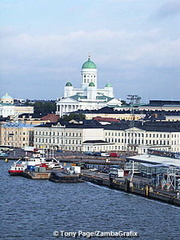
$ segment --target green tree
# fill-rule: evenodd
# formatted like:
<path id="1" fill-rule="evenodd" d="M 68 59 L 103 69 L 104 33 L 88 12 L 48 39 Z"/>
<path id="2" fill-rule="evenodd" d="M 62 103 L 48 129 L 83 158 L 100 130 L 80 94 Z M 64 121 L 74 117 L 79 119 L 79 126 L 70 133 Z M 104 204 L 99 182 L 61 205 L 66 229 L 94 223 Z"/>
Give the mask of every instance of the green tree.
<path id="1" fill-rule="evenodd" d="M 65 121 L 70 121 L 74 119 L 74 120 L 81 121 L 85 119 L 85 115 L 81 113 L 70 113 L 69 115 L 65 115 L 60 118 Z"/>
<path id="2" fill-rule="evenodd" d="M 27 100 L 26 105 L 33 106 L 34 106 L 34 113 L 36 113 L 44 115 L 50 113 L 55 113 L 56 109 L 56 105 L 54 101 L 44 102 L 46 101 L 37 101 L 34 103 L 28 103 L 28 102 Z"/>

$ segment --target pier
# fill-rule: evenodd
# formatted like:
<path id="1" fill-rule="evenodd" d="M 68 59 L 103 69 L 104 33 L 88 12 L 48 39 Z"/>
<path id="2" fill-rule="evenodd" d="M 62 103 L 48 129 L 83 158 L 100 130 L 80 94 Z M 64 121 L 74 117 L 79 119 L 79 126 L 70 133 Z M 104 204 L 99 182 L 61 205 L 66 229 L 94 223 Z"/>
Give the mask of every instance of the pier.
<path id="1" fill-rule="evenodd" d="M 81 176 L 84 181 L 92 182 L 92 183 L 118 190 L 133 194 L 140 195 L 140 196 L 155 200 L 164 202 L 175 205 L 180 206 L 180 198 L 178 198 L 177 193 L 154 189 L 150 185 L 146 184 L 144 187 L 140 188 L 135 187 L 132 181 L 131 183 L 130 180 L 126 178 L 119 178 L 109 179 L 109 178 L 108 174 L 98 173 L 92 172 L 85 170 L 84 169 L 81 175 Z M 137 181 L 136 177 L 133 181 Z"/>

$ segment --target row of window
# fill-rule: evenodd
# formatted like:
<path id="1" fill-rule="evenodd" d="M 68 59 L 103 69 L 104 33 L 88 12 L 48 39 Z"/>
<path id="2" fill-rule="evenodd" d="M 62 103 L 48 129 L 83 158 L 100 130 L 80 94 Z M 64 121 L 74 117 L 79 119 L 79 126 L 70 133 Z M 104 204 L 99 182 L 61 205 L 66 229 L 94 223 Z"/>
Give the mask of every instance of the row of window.
<path id="1" fill-rule="evenodd" d="M 4 131 L 4 135 L 25 135 L 29 133 L 30 132 L 25 132 L 17 131 L 13 132 L 13 131 L 8 132 L 10 131 Z"/>
<path id="2" fill-rule="evenodd" d="M 81 144 L 81 140 L 67 139 L 63 140 L 61 139 L 57 139 L 45 138 L 47 139 L 43 138 L 36 138 L 35 141 L 36 145 L 38 143 L 42 143 L 57 144 L 74 144 L 78 145 L 76 144 Z"/>
<path id="3" fill-rule="evenodd" d="M 148 144 L 152 145 L 150 144 L 157 145 L 169 145 L 170 143 L 170 141 L 168 140 L 157 140 L 145 139 L 147 140 L 141 139 L 131 139 L 133 138 L 126 139 L 120 138 L 122 139 L 118 138 L 120 139 L 115 138 L 117 139 L 111 138 L 107 138 L 105 139 L 107 142 L 114 143 L 119 143 L 130 144 L 134 144 L 138 145 L 143 144 L 141 145 L 145 144 L 150 145 Z M 175 145 L 178 144 L 178 141 L 174 141 L 174 142 L 171 143 Z"/>
<path id="4" fill-rule="evenodd" d="M 4 137 L 4 142 L 9 141 L 15 142 L 16 141 L 26 141 L 30 138 L 21 137 L 23 138 L 19 137 L 12 137 L 14 138 L 10 137 Z"/>
<path id="5" fill-rule="evenodd" d="M 21 142 L 23 141 L 19 142 L 21 141 L 7 141 L 9 142 L 5 141 L 3 142 L 2 140 L 2 144 L 5 145 L 7 145 L 15 147 L 20 147 L 21 148 L 25 146 L 29 146 L 29 142 L 25 141 Z"/>
<path id="6" fill-rule="evenodd" d="M 150 137 L 155 138 L 169 138 L 170 136 L 169 134 L 165 134 L 153 133 L 154 134 L 150 133 L 145 133 L 147 134 L 141 133 L 133 133 L 127 132 L 129 133 L 125 132 L 114 132 L 110 131 L 112 132 L 105 132 L 105 136 L 120 136 L 124 137 L 122 136 L 129 137 L 147 137 L 152 138 Z M 176 137 L 176 134 L 173 136 Z"/>
<path id="7" fill-rule="evenodd" d="M 84 78 L 91 76 L 89 77 L 94 77 L 95 79 L 96 75 L 88 74 L 84 74 Z"/>
<path id="8" fill-rule="evenodd" d="M 38 136 L 36 135 L 49 136 L 62 136 L 69 137 L 67 136 L 72 137 L 81 137 L 82 135 L 81 133 L 75 132 L 77 133 L 73 132 L 49 132 L 39 131 L 35 131 L 35 135 Z"/>

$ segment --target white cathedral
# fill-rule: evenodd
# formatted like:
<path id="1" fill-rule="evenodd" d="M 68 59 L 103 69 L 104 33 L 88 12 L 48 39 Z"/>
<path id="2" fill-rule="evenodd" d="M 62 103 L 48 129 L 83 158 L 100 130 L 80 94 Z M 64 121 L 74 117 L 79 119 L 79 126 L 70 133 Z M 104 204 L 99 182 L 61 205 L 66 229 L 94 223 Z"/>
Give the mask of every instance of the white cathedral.
<path id="1" fill-rule="evenodd" d="M 74 88 L 71 82 L 67 82 L 64 88 L 64 97 L 60 98 L 57 102 L 56 107 L 57 105 L 57 109 L 56 113 L 60 116 L 79 110 L 93 110 L 108 106 L 111 107 L 118 107 L 122 105 L 122 102 L 118 99 L 114 98 L 113 88 L 111 84 L 107 83 L 104 88 L 105 89 L 98 89 L 97 86 L 97 69 L 96 64 L 92 61 L 91 60 L 89 55 L 88 59 L 82 66 L 81 72 L 82 78 L 81 88 Z"/>

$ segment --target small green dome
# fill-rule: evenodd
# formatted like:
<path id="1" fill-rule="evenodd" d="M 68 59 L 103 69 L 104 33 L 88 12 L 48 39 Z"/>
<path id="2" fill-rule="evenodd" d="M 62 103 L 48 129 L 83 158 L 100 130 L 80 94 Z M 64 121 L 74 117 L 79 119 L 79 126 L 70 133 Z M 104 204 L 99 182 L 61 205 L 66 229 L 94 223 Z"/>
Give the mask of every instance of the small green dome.
<path id="1" fill-rule="evenodd" d="M 0 98 L 3 100 L 12 100 L 14 99 L 10 96 L 9 95 L 7 92 L 5 95 Z"/>
<path id="2" fill-rule="evenodd" d="M 89 56 L 87 61 L 82 65 L 82 69 L 97 69 L 96 64 L 92 61 L 90 60 L 90 56 Z"/>
<path id="3" fill-rule="evenodd" d="M 111 83 L 108 83 L 104 86 L 107 87 L 112 87 Z"/>
<path id="4" fill-rule="evenodd" d="M 71 82 L 67 82 L 65 86 L 73 86 Z"/>
<path id="5" fill-rule="evenodd" d="M 14 99 L 10 96 L 9 96 L 7 92 L 5 95 L 1 97 L 0 102 L 6 104 L 13 104 L 14 103 Z"/>
<path id="6" fill-rule="evenodd" d="M 94 87 L 96 85 L 92 82 L 90 82 L 89 85 L 90 87 Z"/>

